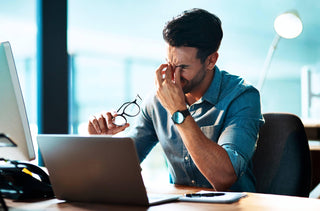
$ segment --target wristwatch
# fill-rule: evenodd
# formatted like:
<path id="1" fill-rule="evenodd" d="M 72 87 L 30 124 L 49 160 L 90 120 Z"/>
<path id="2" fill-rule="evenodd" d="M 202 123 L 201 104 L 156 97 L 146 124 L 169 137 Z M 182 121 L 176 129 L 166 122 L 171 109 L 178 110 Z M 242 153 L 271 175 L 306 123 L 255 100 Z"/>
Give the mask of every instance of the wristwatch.
<path id="1" fill-rule="evenodd" d="M 179 110 L 174 113 L 173 114 L 171 118 L 175 124 L 179 124 L 183 123 L 186 117 L 190 115 L 190 113 L 188 109 L 184 110 L 181 111 Z"/>

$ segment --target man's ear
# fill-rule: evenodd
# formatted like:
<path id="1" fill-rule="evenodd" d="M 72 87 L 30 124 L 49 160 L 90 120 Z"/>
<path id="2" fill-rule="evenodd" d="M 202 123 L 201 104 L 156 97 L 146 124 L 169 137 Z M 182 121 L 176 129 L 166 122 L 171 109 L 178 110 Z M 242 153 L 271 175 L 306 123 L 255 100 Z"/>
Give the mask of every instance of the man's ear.
<path id="1" fill-rule="evenodd" d="M 214 67 L 218 59 L 219 55 L 217 51 L 213 53 L 208 56 L 206 61 L 207 65 L 207 69 L 209 70 L 212 70 Z"/>

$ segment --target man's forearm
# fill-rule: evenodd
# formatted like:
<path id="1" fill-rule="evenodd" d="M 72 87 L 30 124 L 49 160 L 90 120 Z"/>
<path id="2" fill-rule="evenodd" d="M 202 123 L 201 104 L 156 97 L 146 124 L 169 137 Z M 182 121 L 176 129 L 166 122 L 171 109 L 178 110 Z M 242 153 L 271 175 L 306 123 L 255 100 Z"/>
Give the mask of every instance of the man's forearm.
<path id="1" fill-rule="evenodd" d="M 199 127 L 191 116 L 188 116 L 183 123 L 177 126 L 180 134 L 185 145 L 195 164 L 200 171 L 207 179 L 216 190 L 226 190 L 236 181 L 237 177 L 233 168 L 232 164 L 226 151 L 219 145 L 205 136 Z"/>

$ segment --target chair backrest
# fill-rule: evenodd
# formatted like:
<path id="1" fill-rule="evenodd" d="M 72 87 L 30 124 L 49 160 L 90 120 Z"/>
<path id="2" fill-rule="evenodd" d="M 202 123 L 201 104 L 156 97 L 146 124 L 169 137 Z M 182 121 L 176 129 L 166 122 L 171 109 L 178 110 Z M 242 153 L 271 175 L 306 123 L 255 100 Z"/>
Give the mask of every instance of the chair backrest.
<path id="1" fill-rule="evenodd" d="M 309 197 L 311 178 L 311 166 L 309 146 L 304 127 L 299 117 L 295 115 L 287 113 L 267 113 L 263 115 L 266 122 L 262 127 L 259 133 L 259 139 L 257 143 L 256 151 L 253 157 L 253 169 L 256 179 L 256 191 L 259 193 L 265 193 Z"/>

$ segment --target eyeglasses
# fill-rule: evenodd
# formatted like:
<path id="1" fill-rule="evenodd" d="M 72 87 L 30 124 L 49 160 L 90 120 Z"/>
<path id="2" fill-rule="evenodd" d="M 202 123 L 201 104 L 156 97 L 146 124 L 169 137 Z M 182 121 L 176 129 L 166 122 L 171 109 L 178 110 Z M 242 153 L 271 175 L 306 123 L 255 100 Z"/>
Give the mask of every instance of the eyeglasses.
<path id="1" fill-rule="evenodd" d="M 140 96 L 138 95 L 137 95 L 135 100 L 131 101 L 132 102 L 127 102 L 121 105 L 121 106 L 117 111 L 117 116 L 114 118 L 113 123 L 118 126 L 122 126 L 126 124 L 127 122 L 127 120 L 125 116 L 132 117 L 133 117 L 137 116 L 140 112 L 140 107 L 138 103 L 141 103 L 142 100 Z"/>

